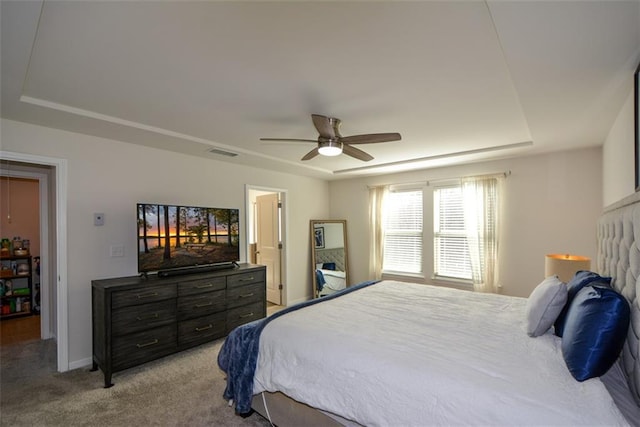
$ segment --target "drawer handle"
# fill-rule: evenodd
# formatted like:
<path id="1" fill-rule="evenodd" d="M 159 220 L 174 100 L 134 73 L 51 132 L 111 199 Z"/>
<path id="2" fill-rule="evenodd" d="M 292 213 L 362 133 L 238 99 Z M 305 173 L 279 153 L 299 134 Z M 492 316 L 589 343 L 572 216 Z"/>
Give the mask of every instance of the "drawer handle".
<path id="1" fill-rule="evenodd" d="M 139 316 L 137 318 L 138 321 L 147 320 L 155 319 L 159 318 L 158 312 L 153 314 L 145 317 Z"/>
<path id="2" fill-rule="evenodd" d="M 142 348 L 153 345 L 158 344 L 158 339 L 154 339 L 153 341 L 147 343 L 141 344 L 139 344 L 135 345 L 139 348 Z"/>
<path id="3" fill-rule="evenodd" d="M 245 294 L 239 295 L 239 298 L 245 298 L 254 296 L 254 293 L 248 293 L 250 294 Z"/>
<path id="4" fill-rule="evenodd" d="M 250 313 L 238 316 L 241 318 L 246 318 L 251 317 L 255 314 L 252 312 L 250 312 Z"/>
<path id="5" fill-rule="evenodd" d="M 201 285 L 197 285 L 196 288 L 199 289 L 210 288 L 214 286 L 214 284 L 213 283 L 209 283 L 207 284 Z"/>
<path id="6" fill-rule="evenodd" d="M 251 277 L 243 278 L 239 278 L 239 281 L 253 281 L 254 279 L 254 278 L 252 275 Z"/>
<path id="7" fill-rule="evenodd" d="M 213 302 L 206 302 L 208 303 L 201 304 L 197 304 L 196 303 L 195 308 L 200 308 L 207 307 L 213 305 Z"/>
<path id="8" fill-rule="evenodd" d="M 196 326 L 195 331 L 199 332 L 214 328 L 212 324 L 210 324 L 204 327 L 197 327 Z"/>
<path id="9" fill-rule="evenodd" d="M 137 298 L 139 299 L 151 297 L 156 296 L 158 296 L 158 293 L 156 292 L 148 292 L 150 293 L 142 294 L 137 294 Z"/>

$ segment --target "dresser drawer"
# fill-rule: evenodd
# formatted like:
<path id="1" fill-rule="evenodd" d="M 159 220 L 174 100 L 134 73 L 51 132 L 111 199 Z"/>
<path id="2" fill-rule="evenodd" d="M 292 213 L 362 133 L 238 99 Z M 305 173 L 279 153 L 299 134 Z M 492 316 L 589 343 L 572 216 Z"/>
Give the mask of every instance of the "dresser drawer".
<path id="1" fill-rule="evenodd" d="M 222 312 L 213 315 L 205 316 L 194 319 L 179 322 L 178 329 L 178 345 L 182 348 L 193 346 L 224 336 L 226 332 L 226 314 Z"/>
<path id="2" fill-rule="evenodd" d="M 120 370 L 146 362 L 172 353 L 177 350 L 177 329 L 175 324 L 119 337 L 114 337 L 112 351 L 112 362 L 114 371 Z"/>
<path id="3" fill-rule="evenodd" d="M 112 293 L 112 309 L 116 309 L 122 307 L 137 305 L 160 301 L 177 297 L 175 283 L 171 283 L 155 286 L 145 287 L 128 290 L 117 291 Z"/>
<path id="4" fill-rule="evenodd" d="M 124 307 L 113 311 L 112 318 L 112 333 L 115 335 L 121 335 L 136 332 L 161 326 L 176 322 L 176 309 L 175 298 L 163 301 L 135 306 Z"/>
<path id="5" fill-rule="evenodd" d="M 227 291 L 227 308 L 233 308 L 261 301 L 265 298 L 266 290 L 264 281 L 259 283 L 256 283 L 239 287 L 232 288 Z"/>
<path id="6" fill-rule="evenodd" d="M 226 307 L 225 296 L 225 291 L 221 290 L 189 296 L 181 297 L 178 298 L 178 320 L 184 320 L 218 312 L 224 311 Z"/>
<path id="7" fill-rule="evenodd" d="M 233 275 L 227 277 L 227 289 L 230 289 L 236 287 L 258 282 L 265 282 L 265 269 L 261 269 L 250 272 Z"/>
<path id="8" fill-rule="evenodd" d="M 253 304 L 232 309 L 227 311 L 227 333 L 238 326 L 264 317 L 265 306 L 263 302 L 259 302 Z"/>
<path id="9" fill-rule="evenodd" d="M 226 286 L 226 277 L 214 277 L 212 278 L 208 278 L 189 281 L 181 282 L 178 285 L 178 296 L 184 296 L 197 294 L 199 293 L 220 290 L 224 290 Z"/>

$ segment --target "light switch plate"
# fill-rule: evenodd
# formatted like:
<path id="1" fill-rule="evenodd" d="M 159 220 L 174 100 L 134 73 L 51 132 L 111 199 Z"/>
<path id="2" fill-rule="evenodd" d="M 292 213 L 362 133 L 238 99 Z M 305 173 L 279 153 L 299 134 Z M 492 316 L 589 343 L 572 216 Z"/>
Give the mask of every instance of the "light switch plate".
<path id="1" fill-rule="evenodd" d="M 112 245 L 110 248 L 110 256 L 113 257 L 124 257 L 124 246 L 122 245 Z"/>

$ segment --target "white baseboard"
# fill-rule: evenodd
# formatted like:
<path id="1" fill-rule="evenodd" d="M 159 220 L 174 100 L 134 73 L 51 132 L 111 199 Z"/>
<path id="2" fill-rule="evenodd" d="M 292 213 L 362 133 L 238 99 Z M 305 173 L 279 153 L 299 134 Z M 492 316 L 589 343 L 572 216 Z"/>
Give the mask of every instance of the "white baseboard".
<path id="1" fill-rule="evenodd" d="M 82 360 L 73 361 L 69 363 L 69 370 L 70 370 L 87 367 L 93 364 L 93 360 L 90 356 L 90 358 L 80 359 Z"/>

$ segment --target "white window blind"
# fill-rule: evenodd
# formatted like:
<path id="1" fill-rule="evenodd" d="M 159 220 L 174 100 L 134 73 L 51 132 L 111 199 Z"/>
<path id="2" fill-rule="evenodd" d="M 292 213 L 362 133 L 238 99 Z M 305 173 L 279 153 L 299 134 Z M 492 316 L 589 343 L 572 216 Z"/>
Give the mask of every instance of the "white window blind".
<path id="1" fill-rule="evenodd" d="M 472 280 L 471 264 L 465 229 L 462 189 L 459 185 L 453 187 L 443 187 L 434 189 L 434 273 L 436 277 L 451 278 L 466 280 Z"/>
<path id="2" fill-rule="evenodd" d="M 385 200 L 383 224 L 385 233 L 384 242 L 383 271 L 389 272 L 412 273 L 422 273 L 423 209 L 423 195 L 422 190 L 389 192 Z"/>

